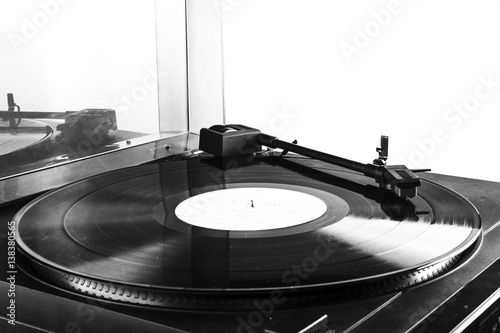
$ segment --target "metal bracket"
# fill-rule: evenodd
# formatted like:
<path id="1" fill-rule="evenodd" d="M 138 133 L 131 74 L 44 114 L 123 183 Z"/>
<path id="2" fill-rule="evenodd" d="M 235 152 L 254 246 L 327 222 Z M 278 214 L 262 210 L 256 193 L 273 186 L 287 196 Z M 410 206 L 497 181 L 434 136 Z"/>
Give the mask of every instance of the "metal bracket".
<path id="1" fill-rule="evenodd" d="M 17 108 L 17 112 L 20 112 L 20 106 L 15 103 L 14 101 L 14 97 L 12 93 L 8 93 L 7 96 L 8 109 L 7 112 L 14 112 Z M 8 118 L 3 118 L 2 121 L 9 121 L 9 127 L 14 130 L 16 130 L 21 121 L 21 117 L 17 118 L 17 120 L 16 121 L 16 117 L 6 117 Z"/>
<path id="2" fill-rule="evenodd" d="M 381 138 L 380 147 L 376 148 L 377 153 L 378 151 L 379 157 L 373 161 L 374 164 L 379 165 L 386 165 L 386 162 L 388 158 L 388 153 L 389 137 L 387 136 L 383 136 L 382 134 Z"/>

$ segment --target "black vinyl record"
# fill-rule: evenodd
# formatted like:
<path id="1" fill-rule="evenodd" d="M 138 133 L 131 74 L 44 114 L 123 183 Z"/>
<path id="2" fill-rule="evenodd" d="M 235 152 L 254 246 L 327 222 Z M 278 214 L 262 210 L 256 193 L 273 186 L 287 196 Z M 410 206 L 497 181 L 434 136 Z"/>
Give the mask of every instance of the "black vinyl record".
<path id="1" fill-rule="evenodd" d="M 372 295 L 397 290 L 422 282 L 449 271 L 481 237 L 480 219 L 476 210 L 465 198 L 438 184 L 423 180 L 416 197 L 411 200 L 401 200 L 388 190 L 378 187 L 373 180 L 362 175 L 316 161 L 302 158 L 249 158 L 227 160 L 212 158 L 162 162 L 115 171 L 85 179 L 43 195 L 22 209 L 15 218 L 18 230 L 17 240 L 20 250 L 31 260 L 33 269 L 41 278 L 65 289 L 123 302 L 172 308 L 214 308 L 231 309 L 251 306 L 253 299 L 283 296 L 290 303 L 336 297 Z M 237 228 L 247 218 L 258 224 L 266 216 L 271 224 Z M 298 195 L 293 204 L 283 208 L 283 194 Z M 228 193 L 226 204 L 212 203 L 219 193 Z M 240 189 L 253 189 L 242 200 L 233 198 Z M 194 203 L 182 212 L 178 208 L 190 198 Z M 259 191 L 269 193 L 265 200 L 259 195 Z M 188 221 L 191 213 L 197 223 Z"/>

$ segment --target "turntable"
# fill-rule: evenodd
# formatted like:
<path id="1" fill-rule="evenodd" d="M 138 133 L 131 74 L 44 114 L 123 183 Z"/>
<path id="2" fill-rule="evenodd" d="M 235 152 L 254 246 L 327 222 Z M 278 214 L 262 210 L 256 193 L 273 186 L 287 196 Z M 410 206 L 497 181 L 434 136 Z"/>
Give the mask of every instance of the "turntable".
<path id="1" fill-rule="evenodd" d="M 50 304 L 67 314 L 61 307 L 76 306 L 80 321 L 70 321 L 69 328 L 94 327 L 126 316 L 126 324 L 134 327 L 198 331 L 200 323 L 211 331 L 323 332 L 367 330 L 374 325 L 385 329 L 424 331 L 474 330 L 494 327 L 498 314 L 498 261 L 490 263 L 494 241 L 496 208 L 492 208 L 490 200 L 478 195 L 477 186 L 486 186 L 497 196 L 500 190 L 497 184 L 423 173 L 419 176 L 402 166 L 386 167 L 387 139 L 383 140 L 376 163 L 361 164 L 285 142 L 245 126 L 229 125 L 201 129 L 200 145 L 205 151 L 188 156 L 112 171 L 81 180 L 39 196 L 17 212 L 8 227 L 16 232 L 16 272 L 20 271 L 16 300 L 22 310 L 23 294 Z M 309 158 L 287 154 L 288 150 L 317 157 Z M 263 150 L 261 144 L 286 151 Z M 11 215 L 17 208 L 10 206 L 6 210 Z M 36 315 L 35 322 L 43 321 L 43 315 Z M 468 194 L 468 199 L 455 191 Z M 355 168 L 364 168 L 364 175 Z M 464 278 L 471 280 L 462 286 Z"/>
<path id="2" fill-rule="evenodd" d="M 176 111 L 182 125 L 162 121 L 160 133 L 151 135 L 121 130 L 119 118 L 112 109 L 88 109 L 75 113 L 21 111 L 12 94 L 8 96 L 8 110 L 0 114 L 7 148 L 1 151 L 0 206 L 3 269 L 1 329 L 6 332 L 309 332 L 495 332 L 500 324 L 500 205 L 500 183 L 444 175 L 388 163 L 389 138 L 382 136 L 374 161 L 358 162 L 285 141 L 249 126 L 225 124 L 219 101 L 190 89 L 192 102 L 189 110 L 170 99 L 180 91 L 160 80 L 160 101 Z M 194 63 L 186 64 L 185 54 L 175 62 L 160 62 L 158 68 L 176 72 L 186 81 L 186 66 L 198 67 L 205 59 L 190 58 Z M 76 147 L 96 136 L 74 137 L 72 133 L 99 133 L 100 143 L 82 155 Z M 191 87 L 206 82 L 200 73 L 190 73 Z M 215 38 L 216 32 L 195 25 L 191 28 Z M 201 39 L 188 40 L 189 47 L 196 49 Z M 160 39 L 170 46 L 184 39 Z M 173 119 L 162 110 L 158 118 Z M 198 105 L 208 105 L 214 108 L 208 111 Z M 82 126 L 66 133 L 64 128 Z"/>

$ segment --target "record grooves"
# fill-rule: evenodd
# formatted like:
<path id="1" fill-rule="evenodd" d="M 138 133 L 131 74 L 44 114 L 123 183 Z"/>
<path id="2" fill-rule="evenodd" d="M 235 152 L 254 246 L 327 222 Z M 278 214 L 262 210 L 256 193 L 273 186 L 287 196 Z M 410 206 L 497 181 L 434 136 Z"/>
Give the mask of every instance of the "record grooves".
<path id="1" fill-rule="evenodd" d="M 474 206 L 455 192 L 429 181 L 423 181 L 417 197 L 410 202 L 400 202 L 388 191 L 378 188 L 370 178 L 319 162 L 295 158 L 258 158 L 247 160 L 196 159 L 152 164 L 115 171 L 79 181 L 38 198 L 20 211 L 16 217 L 19 249 L 31 260 L 33 269 L 39 278 L 69 290 L 121 302 L 170 308 L 201 309 L 236 309 L 251 308 L 253 300 L 269 298 L 270 294 L 280 295 L 284 306 L 392 292 L 439 276 L 454 268 L 481 238 L 480 218 Z M 290 191 L 320 201 L 325 208 L 314 218 L 291 225 L 273 218 L 278 226 L 237 230 L 217 228 L 219 221 L 201 215 L 206 228 L 188 223 L 174 209 L 190 198 L 200 198 L 193 208 L 196 212 L 202 211 L 202 205 L 227 190 L 249 188 L 276 191 Z M 263 216 L 254 212 L 265 202 L 267 206 L 276 204 L 255 196 L 242 215 Z M 291 213 L 308 209 L 300 206 L 300 200 Z M 314 163 L 314 169 L 302 164 Z"/>

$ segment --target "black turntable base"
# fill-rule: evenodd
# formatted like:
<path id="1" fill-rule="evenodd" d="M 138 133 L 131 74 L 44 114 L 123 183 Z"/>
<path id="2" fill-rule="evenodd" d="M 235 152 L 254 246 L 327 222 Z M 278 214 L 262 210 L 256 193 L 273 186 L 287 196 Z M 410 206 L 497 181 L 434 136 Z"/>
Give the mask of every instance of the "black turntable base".
<path id="1" fill-rule="evenodd" d="M 22 208 L 12 206 L 2 209 L 3 224 L 13 219 L 17 227 L 18 275 L 16 296 L 18 328 L 26 325 L 50 331 L 103 331 L 300 332 L 359 332 L 450 331 L 468 317 L 467 329 L 492 328 L 498 318 L 500 231 L 500 184 L 425 173 L 416 197 L 405 201 L 361 174 L 311 159 L 295 157 L 278 157 L 226 159 L 212 157 L 154 163 L 107 173 L 82 180 L 36 198 Z M 4 282 L 2 293 L 7 293 L 8 284 Z"/>

